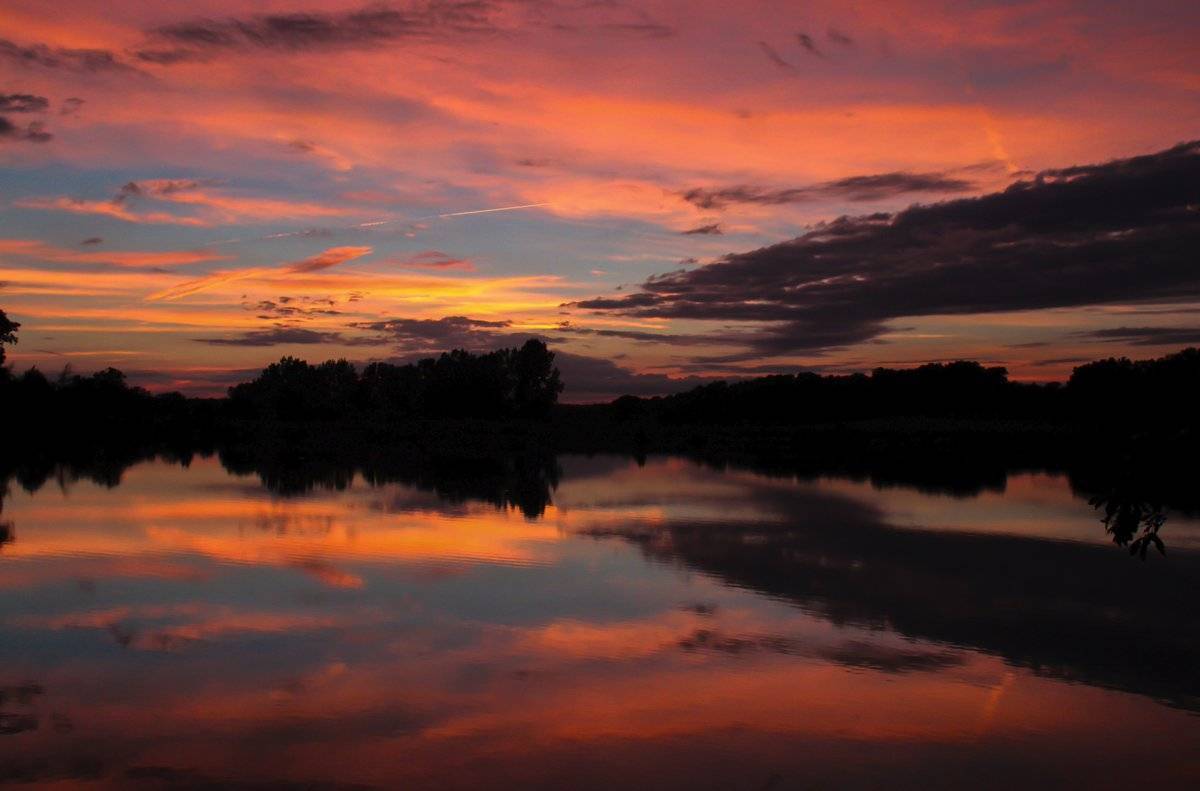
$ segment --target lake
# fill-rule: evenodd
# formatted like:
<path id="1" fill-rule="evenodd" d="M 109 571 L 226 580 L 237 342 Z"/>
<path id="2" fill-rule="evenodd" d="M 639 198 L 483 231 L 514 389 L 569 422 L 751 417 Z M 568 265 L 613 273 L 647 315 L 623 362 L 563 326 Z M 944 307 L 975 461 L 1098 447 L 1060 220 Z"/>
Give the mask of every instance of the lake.
<path id="1" fill-rule="evenodd" d="M 515 476 L 483 465 L 396 483 L 353 473 L 299 481 L 223 466 L 215 457 L 138 463 L 102 483 L 56 472 L 45 481 L 10 480 L 0 520 L 0 782 L 95 788 L 543 788 L 764 789 L 825 788 L 1198 787 L 1200 772 L 1200 523 L 1174 511 L 1161 530 L 1168 552 L 1141 560 L 1113 544 L 1097 511 L 1063 474 L 1016 472 L 972 486 L 944 487 L 831 476 L 773 476 L 668 457 L 564 456 Z"/>

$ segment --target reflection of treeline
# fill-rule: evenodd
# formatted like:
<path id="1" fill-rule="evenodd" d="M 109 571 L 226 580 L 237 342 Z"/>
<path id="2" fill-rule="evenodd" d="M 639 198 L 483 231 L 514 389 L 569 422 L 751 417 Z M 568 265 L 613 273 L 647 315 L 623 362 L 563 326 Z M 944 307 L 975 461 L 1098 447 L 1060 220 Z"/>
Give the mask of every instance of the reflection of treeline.
<path id="1" fill-rule="evenodd" d="M 541 516 L 550 503 L 560 475 L 555 455 L 533 448 L 521 451 L 489 453 L 467 452 L 463 443 L 449 442 L 445 448 L 429 447 L 423 443 L 399 442 L 319 441 L 288 435 L 267 438 L 253 436 L 242 442 L 229 437 L 217 452 L 223 468 L 237 475 L 257 475 L 267 489 L 280 495 L 300 495 L 315 489 L 339 490 L 347 488 L 357 475 L 373 487 L 397 482 L 435 495 L 442 502 L 458 504 L 482 501 L 501 509 L 515 508 L 531 519 Z"/>
<path id="2" fill-rule="evenodd" d="M 705 385 L 680 394 L 651 398 L 624 396 L 608 404 L 556 405 L 562 386 L 552 353 L 538 340 L 519 347 L 478 354 L 459 350 L 405 365 L 373 363 L 359 369 L 342 359 L 314 365 L 289 357 L 269 366 L 252 380 L 232 387 L 224 399 L 186 398 L 176 393 L 156 395 L 131 385 L 113 368 L 83 377 L 66 372 L 52 379 L 33 368 L 18 375 L 0 367 L 0 399 L 8 416 L 1 453 L 27 466 L 70 461 L 73 455 L 121 457 L 150 451 L 178 454 L 232 447 L 259 448 L 262 459 L 277 453 L 309 460 L 332 456 L 353 460 L 367 448 L 493 458 L 559 452 L 666 452 L 751 466 L 819 469 L 902 477 L 906 468 L 934 470 L 929 486 L 970 492 L 979 476 L 959 474 L 965 465 L 987 458 L 993 482 L 1001 469 L 1073 467 L 1079 459 L 1103 456 L 1115 467 L 1139 469 L 1179 465 L 1194 471 L 1195 459 L 1184 453 L 1194 440 L 1200 395 L 1200 350 L 1190 349 L 1155 360 L 1110 359 L 1079 366 L 1065 385 L 1011 382 L 1005 370 L 967 361 L 848 375 L 801 373 Z M 15 342 L 14 323 L 0 344 Z M 958 478 L 949 485 L 931 480 Z"/>
<path id="3" fill-rule="evenodd" d="M 229 389 L 229 413 L 239 417 L 291 419 L 329 419 L 365 413 L 413 417 L 469 417 L 474 418 L 545 417 L 554 405 L 562 388 L 553 355 L 541 341 L 531 340 L 518 349 L 504 349 L 478 354 L 457 350 L 409 364 L 370 363 L 361 372 L 345 360 L 329 361 L 315 366 L 289 356 L 267 367 L 257 378 Z"/>
<path id="4" fill-rule="evenodd" d="M 510 452 L 455 453 L 466 444 L 452 441 L 445 450 L 420 443 L 387 442 L 374 445 L 357 441 L 335 442 L 287 433 L 286 428 L 281 436 L 266 438 L 252 434 L 242 441 L 229 437 L 200 451 L 203 455 L 216 454 L 222 466 L 233 475 L 256 475 L 268 491 L 283 496 L 299 496 L 317 489 L 343 490 L 358 476 L 371 486 L 399 483 L 433 494 L 438 501 L 455 504 L 486 503 L 501 509 L 515 508 L 531 519 L 542 516 L 559 481 L 560 471 L 555 455 L 534 448 Z M 0 453 L 0 511 L 2 515 L 5 496 L 17 487 L 33 494 L 48 484 L 66 489 L 82 480 L 109 488 L 118 487 L 127 468 L 156 458 L 186 467 L 196 458 L 193 452 L 149 447 L 115 450 L 100 447 L 76 448 L 64 453 L 62 447 L 20 457 Z M 0 521 L 0 547 L 13 537 L 12 526 Z"/>
<path id="5" fill-rule="evenodd" d="M 1168 514 L 1200 515 L 1200 494 L 1195 486 L 1194 463 L 1151 455 L 1141 457 L 1076 448 L 1059 448 L 1053 442 L 1030 446 L 1000 443 L 996 434 L 978 433 L 945 441 L 902 435 L 900 441 L 873 442 L 869 437 L 852 438 L 843 431 L 794 433 L 793 441 L 805 437 L 816 446 L 809 453 L 797 444 L 794 453 L 754 452 L 755 441 L 741 448 L 727 438 L 706 448 L 679 451 L 715 468 L 747 469 L 766 476 L 808 480 L 829 477 L 868 481 L 875 487 L 900 487 L 959 497 L 973 497 L 986 490 L 1004 491 L 1008 475 L 1016 471 L 1041 470 L 1067 474 L 1075 494 L 1098 505 L 1097 530 L 1102 517 L 1114 542 L 1141 554 Z M 354 426 L 332 426 L 330 432 L 315 432 L 309 423 L 275 423 L 266 431 L 225 431 L 214 443 L 194 445 L 196 454 L 216 453 L 224 468 L 237 475 L 256 475 L 267 490 L 283 496 L 299 496 L 315 490 L 342 490 L 357 478 L 373 486 L 398 483 L 428 492 L 443 503 L 488 503 L 498 508 L 515 508 L 531 519 L 539 517 L 551 503 L 561 474 L 552 445 L 565 439 L 546 432 L 530 441 L 529 426 L 457 420 L 385 427 L 371 435 Z M 186 466 L 194 459 L 193 449 L 150 444 L 113 446 L 97 445 L 48 446 L 22 454 L 0 454 L 0 515 L 5 494 L 15 486 L 33 492 L 50 483 L 65 487 L 80 479 L 115 488 L 129 466 L 156 457 Z"/>

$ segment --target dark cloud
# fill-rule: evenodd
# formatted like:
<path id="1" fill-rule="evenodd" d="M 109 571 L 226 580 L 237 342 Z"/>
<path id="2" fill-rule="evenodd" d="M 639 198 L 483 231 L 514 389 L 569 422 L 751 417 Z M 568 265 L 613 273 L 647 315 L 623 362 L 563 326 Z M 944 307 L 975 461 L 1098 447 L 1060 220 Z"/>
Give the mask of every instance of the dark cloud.
<path id="1" fill-rule="evenodd" d="M 61 104 L 59 114 L 65 116 L 78 114 L 83 104 L 85 104 L 85 100 L 77 97 L 67 97 Z"/>
<path id="2" fill-rule="evenodd" d="M 404 7 L 377 5 L 350 11 L 277 13 L 242 18 L 198 19 L 164 26 L 151 30 L 151 38 L 168 46 L 152 46 L 136 53 L 140 59 L 164 65 L 200 58 L 213 50 L 260 49 L 296 50 L 373 47 L 404 39 L 425 39 L 449 35 L 488 33 L 495 30 L 496 4 L 484 0 L 436 0 Z"/>
<path id="3" fill-rule="evenodd" d="M 1135 346 L 1177 346 L 1200 345 L 1200 327 L 1118 327 L 1079 333 L 1079 335 L 1096 341 L 1109 342 L 1123 342 Z"/>
<path id="4" fill-rule="evenodd" d="M 330 298 L 318 298 L 302 297 L 298 300 L 303 304 L 288 304 L 297 301 L 290 297 L 281 297 L 276 300 L 264 300 L 254 303 L 243 303 L 243 309 L 255 312 L 258 318 L 269 320 L 283 320 L 289 322 L 295 322 L 323 316 L 342 315 L 342 311 L 335 310 L 336 301 Z"/>
<path id="5" fill-rule="evenodd" d="M 79 243 L 82 245 L 97 245 L 103 243 L 104 239 L 100 237 L 87 237 Z"/>
<path id="6" fill-rule="evenodd" d="M 554 20 L 549 18 L 539 19 L 540 14 L 529 21 L 534 24 L 548 24 L 552 30 L 585 34 L 612 33 L 628 37 L 651 39 L 663 39 L 674 35 L 675 29 L 658 21 L 643 9 L 614 0 L 603 0 L 599 2 L 592 2 L 559 7 L 558 11 L 565 11 L 569 16 L 565 17 L 561 14 L 553 14 Z M 553 10 L 552 4 L 547 4 L 539 9 L 542 13 Z"/>
<path id="7" fill-rule="evenodd" d="M 196 50 L 180 48 L 146 48 L 137 50 L 133 53 L 136 58 L 142 62 L 160 65 L 174 65 L 179 63 L 206 60 L 205 54 Z"/>
<path id="8" fill-rule="evenodd" d="M 449 316 L 438 319 L 420 319 L 400 318 L 350 324 L 351 328 L 375 333 L 375 337 L 343 340 L 349 345 L 392 345 L 398 354 L 394 361 L 402 363 L 456 349 L 478 352 L 519 345 L 533 337 L 554 345 L 562 340 L 533 333 L 512 331 L 510 321 L 481 320 L 462 316 Z M 624 394 L 649 396 L 678 392 L 713 381 L 713 377 L 691 376 L 678 378 L 656 373 L 634 373 L 610 360 L 555 350 L 555 359 L 565 384 L 564 399 L 573 402 L 607 401 Z M 580 328 L 583 335 L 594 332 Z M 603 334 L 617 331 L 594 331 Z"/>
<path id="9" fill-rule="evenodd" d="M 113 203 L 119 204 L 123 203 L 132 198 L 138 197 L 144 194 L 142 187 L 136 182 L 130 181 L 123 185 L 112 198 Z"/>
<path id="10" fill-rule="evenodd" d="M 855 202 L 870 202 L 913 193 L 959 193 L 968 191 L 974 187 L 974 182 L 944 173 L 923 173 L 893 172 L 881 174 L 854 176 L 797 188 L 774 189 L 760 186 L 740 185 L 721 188 L 694 188 L 681 194 L 684 199 L 701 209 L 720 209 L 731 203 L 744 203 L 773 205 L 808 202 L 825 199 L 840 199 Z"/>
<path id="11" fill-rule="evenodd" d="M 463 316 L 449 316 L 438 319 L 422 319 L 398 318 L 351 324 L 357 329 L 378 333 L 378 342 L 396 345 L 397 351 L 422 354 L 437 353 L 453 349 L 465 349 L 473 351 L 489 350 L 515 339 L 507 330 L 512 322 L 474 319 Z M 519 337 L 523 339 L 531 336 L 526 334 Z"/>
<path id="12" fill-rule="evenodd" d="M 45 131 L 44 124 L 40 122 L 33 122 L 23 125 L 13 123 L 6 117 L 0 115 L 0 142 L 7 141 L 19 141 L 35 143 L 44 143 L 53 139 L 53 135 Z"/>
<path id="13" fill-rule="evenodd" d="M 603 23 L 598 27 L 604 31 L 631 34 L 637 36 L 654 39 L 670 38 L 674 33 L 674 29 L 667 25 L 651 21 L 622 23 L 618 22 Z"/>
<path id="14" fill-rule="evenodd" d="M 1198 708 L 1195 692 L 1196 638 L 1181 644 L 1180 634 L 1196 635 L 1200 625 L 1194 608 L 1163 608 L 1160 603 L 1188 597 L 1196 577 L 1162 574 L 1144 575 L 1138 580 L 1153 588 L 1131 598 L 1125 585 L 1114 585 L 1111 548 L 1080 542 L 907 528 L 890 523 L 885 513 L 864 499 L 807 486 L 780 487 L 759 479 L 736 493 L 736 499 L 779 514 L 778 523 L 764 531 L 761 516 L 740 517 L 736 508 L 715 522 L 670 515 L 647 530 L 642 527 L 595 527 L 588 534 L 623 536 L 651 559 L 680 565 L 733 587 L 755 591 L 843 628 L 851 624 L 871 630 L 870 645 L 862 638 L 829 647 L 804 638 L 817 655 L 848 665 L 893 672 L 929 669 L 970 659 L 959 647 L 999 656 L 1012 666 L 1035 668 L 1041 674 L 1142 695 L 1192 711 Z M 983 457 L 965 469 L 961 463 L 917 471 L 866 458 L 854 476 L 880 487 L 902 485 L 960 496 L 1004 488 L 1004 476 Z M 1200 567 L 1191 552 L 1173 556 L 1193 575 Z M 906 639 L 891 642 L 880 629 L 884 627 Z M 1121 645 L 1135 645 L 1133 652 L 1112 649 Z M 698 488 L 698 497 L 718 496 Z M 980 612 L 992 613 L 984 624 Z M 998 600 L 1011 605 L 995 609 Z"/>
<path id="15" fill-rule="evenodd" d="M 796 67 L 781 56 L 777 50 L 764 41 L 759 41 L 758 44 L 760 48 L 766 56 L 774 65 L 782 69 L 794 72 L 796 71 Z"/>
<path id="16" fill-rule="evenodd" d="M 345 339 L 337 332 L 322 332 L 300 328 L 285 327 L 258 331 L 250 331 L 231 338 L 198 338 L 193 340 L 215 346 L 232 346 L 261 347 L 292 344 L 303 345 L 345 343 Z"/>
<path id="17" fill-rule="evenodd" d="M 631 330 L 599 329 L 575 326 L 569 322 L 562 322 L 551 332 L 579 335 L 615 338 L 639 342 L 660 343 L 676 345 L 709 345 L 732 342 L 729 336 L 705 335 L 682 335 Z"/>
<path id="18" fill-rule="evenodd" d="M 964 656 L 951 651 L 896 647 L 862 641 L 850 641 L 841 645 L 821 652 L 821 657 L 849 667 L 870 669 L 886 673 L 929 672 L 962 665 L 965 661 Z"/>
<path id="19" fill-rule="evenodd" d="M 534 168 L 550 167 L 556 164 L 554 160 L 547 158 L 523 158 L 516 160 L 516 165 L 523 167 L 536 167 Z"/>
<path id="20" fill-rule="evenodd" d="M 685 235 L 721 235 L 724 233 L 719 223 L 713 223 L 696 227 L 682 232 Z"/>
<path id="21" fill-rule="evenodd" d="M 690 653 L 706 652 L 727 654 L 736 656 L 757 653 L 801 654 L 804 650 L 802 644 L 792 639 L 779 635 L 732 635 L 711 629 L 697 629 L 677 642 L 680 649 Z"/>
<path id="22" fill-rule="evenodd" d="M 519 17 L 521 26 L 588 35 L 607 34 L 660 40 L 674 34 L 674 28 L 658 22 L 643 10 L 616 2 L 590 3 L 560 8 L 551 3 L 528 3 L 523 0 L 429 0 L 407 4 L 375 3 L 355 10 L 322 12 L 312 11 L 260 14 L 246 17 L 198 18 L 150 29 L 146 45 L 132 53 L 140 61 L 161 65 L 207 60 L 222 51 L 253 50 L 297 51 L 374 48 L 405 41 L 424 41 L 499 34 Z"/>
<path id="23" fill-rule="evenodd" d="M 834 371 L 822 366 L 799 366 L 792 364 L 772 364 L 768 363 L 744 365 L 740 365 L 717 361 L 712 359 L 699 358 L 690 361 L 677 363 L 673 366 L 681 371 L 730 380 L 775 375 L 795 375 L 802 372 L 825 373 Z"/>
<path id="24" fill-rule="evenodd" d="M 1168 305 L 1164 306 L 1151 306 L 1134 309 L 1127 309 L 1123 310 L 1123 315 L 1129 316 L 1142 315 L 1183 315 L 1200 313 L 1200 307 L 1191 306 Z"/>
<path id="25" fill-rule="evenodd" d="M 414 269 L 476 271 L 476 267 L 473 262 L 468 259 L 453 256 L 437 250 L 428 250 L 416 253 L 406 258 L 393 261 L 396 266 Z"/>
<path id="26" fill-rule="evenodd" d="M 609 401 L 622 395 L 653 396 L 681 392 L 703 384 L 711 383 L 715 379 L 701 376 L 672 377 L 657 373 L 637 373 L 619 366 L 611 360 L 555 350 L 555 360 L 565 386 L 563 397 L 565 401 L 576 403 Z"/>
<path id="27" fill-rule="evenodd" d="M 1033 361 L 1029 363 L 1032 367 L 1047 367 L 1090 362 L 1092 358 L 1086 357 L 1077 357 L 1068 357 L 1044 359 Z"/>
<path id="28" fill-rule="evenodd" d="M 197 190 L 218 184 L 218 181 L 210 179 L 163 179 L 159 180 L 130 181 L 123 185 L 112 198 L 112 204 L 123 204 L 134 198 L 145 197 L 163 197 Z"/>
<path id="29" fill-rule="evenodd" d="M 810 54 L 820 57 L 824 57 L 824 55 L 817 46 L 812 36 L 804 32 L 800 32 L 796 34 L 798 42 L 803 49 Z"/>
<path id="30" fill-rule="evenodd" d="M 793 240 L 745 253 L 728 255 L 713 263 L 648 279 L 635 294 L 575 302 L 576 307 L 642 317 L 757 322 L 765 326 L 748 346 L 757 354 L 810 353 L 874 339 L 886 330 L 888 321 L 911 316 L 955 315 L 1172 299 L 1178 301 L 1200 298 L 1200 274 L 1195 257 L 1200 241 L 1200 140 L 1152 154 L 1103 164 L 1044 171 L 1001 192 L 926 206 L 916 205 L 898 213 L 839 218 Z"/>
<path id="31" fill-rule="evenodd" d="M 29 94 L 0 94 L 0 112 L 18 113 L 43 112 L 47 109 L 49 102 L 45 97 Z"/>
<path id="32" fill-rule="evenodd" d="M 854 40 L 848 35 L 834 28 L 830 27 L 827 31 L 826 37 L 831 42 L 840 46 L 849 47 L 854 45 Z"/>
<path id="33" fill-rule="evenodd" d="M 123 71 L 136 71 L 121 61 L 112 52 L 105 50 L 89 49 L 52 48 L 42 44 L 36 44 L 23 46 L 6 39 L 0 39 L 0 58 L 17 65 L 38 67 L 88 73 Z"/>
<path id="34" fill-rule="evenodd" d="M 321 271 L 372 253 L 372 247 L 354 246 L 330 248 L 315 256 L 292 263 L 284 270 L 290 273 L 309 273 Z"/>

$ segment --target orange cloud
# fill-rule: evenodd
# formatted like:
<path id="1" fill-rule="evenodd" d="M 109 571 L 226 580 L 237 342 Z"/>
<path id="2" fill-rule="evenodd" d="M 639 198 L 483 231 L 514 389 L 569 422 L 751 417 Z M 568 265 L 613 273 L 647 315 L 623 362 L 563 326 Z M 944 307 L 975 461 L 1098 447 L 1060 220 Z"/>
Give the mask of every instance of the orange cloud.
<path id="1" fill-rule="evenodd" d="M 53 246 L 36 240 L 12 239 L 0 239 L 0 256 L 4 254 L 58 263 L 107 264 L 126 267 L 150 267 L 184 265 L 225 260 L 231 257 L 208 250 L 152 251 L 83 251 Z"/>
<path id="2" fill-rule="evenodd" d="M 331 217 L 352 215 L 357 210 L 307 201 L 292 201 L 275 198 L 229 194 L 209 188 L 206 183 L 195 181 L 179 181 L 158 179 L 127 183 L 111 200 L 90 200 L 63 196 L 17 200 L 16 207 L 108 216 L 130 223 L 211 226 L 248 221 L 276 220 L 299 217 Z M 164 203 L 195 209 L 198 213 L 182 214 L 140 208 L 144 202 Z"/>
<path id="3" fill-rule="evenodd" d="M 347 246 L 327 249 L 319 255 L 294 263 L 285 268 L 285 272 L 306 273 L 324 270 L 345 262 L 368 255 L 373 252 L 373 248 L 368 246 Z"/>
<path id="4" fill-rule="evenodd" d="M 403 259 L 392 261 L 396 266 L 414 269 L 445 270 L 475 271 L 476 267 L 473 262 L 467 259 L 457 258 L 435 250 L 431 250 L 418 253 Z"/>
<path id="5" fill-rule="evenodd" d="M 15 205 L 22 208 L 69 212 L 83 214 L 94 214 L 107 216 L 131 223 L 164 224 L 173 224 L 195 226 L 203 226 L 211 224 L 202 218 L 184 216 L 163 212 L 134 212 L 122 205 L 102 200 L 88 200 L 65 197 L 33 198 L 16 201 Z"/>

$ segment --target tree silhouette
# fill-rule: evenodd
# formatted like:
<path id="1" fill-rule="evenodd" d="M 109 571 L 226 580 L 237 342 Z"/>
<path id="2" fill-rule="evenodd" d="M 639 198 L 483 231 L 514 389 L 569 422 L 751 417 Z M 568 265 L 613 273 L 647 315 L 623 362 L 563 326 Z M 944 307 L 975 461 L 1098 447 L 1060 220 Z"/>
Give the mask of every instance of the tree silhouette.
<path id="1" fill-rule="evenodd" d="M 515 375 L 513 406 L 518 415 L 526 417 L 537 417 L 545 415 L 554 405 L 564 386 L 560 379 L 559 371 L 554 365 L 554 353 L 550 352 L 545 343 L 531 338 L 511 356 L 510 368 Z"/>
<path id="2" fill-rule="evenodd" d="M 229 405 L 239 417 L 290 420 L 334 420 L 364 414 L 408 417 L 469 418 L 538 418 L 547 416 L 563 388 L 553 355 L 542 341 L 529 340 L 519 349 L 509 348 L 483 353 L 455 350 L 410 364 L 371 363 L 359 374 L 352 364 L 342 359 L 315 365 L 288 356 L 268 366 L 257 378 L 229 389 Z"/>
<path id="3" fill-rule="evenodd" d="M 1150 502 L 1120 490 L 1114 490 L 1104 495 L 1097 495 L 1088 501 L 1095 509 L 1103 509 L 1104 513 L 1102 520 L 1106 530 L 1113 538 L 1113 542 L 1119 546 L 1128 546 L 1130 554 L 1145 560 L 1149 547 L 1154 546 L 1160 554 L 1165 554 L 1165 546 L 1158 532 L 1167 519 L 1167 511 L 1159 504 Z"/>
<path id="4" fill-rule="evenodd" d="M 0 309 L 0 365 L 3 365 L 5 358 L 4 344 L 15 344 L 17 341 L 16 332 L 19 328 L 20 324 L 10 320 L 2 309 Z"/>

